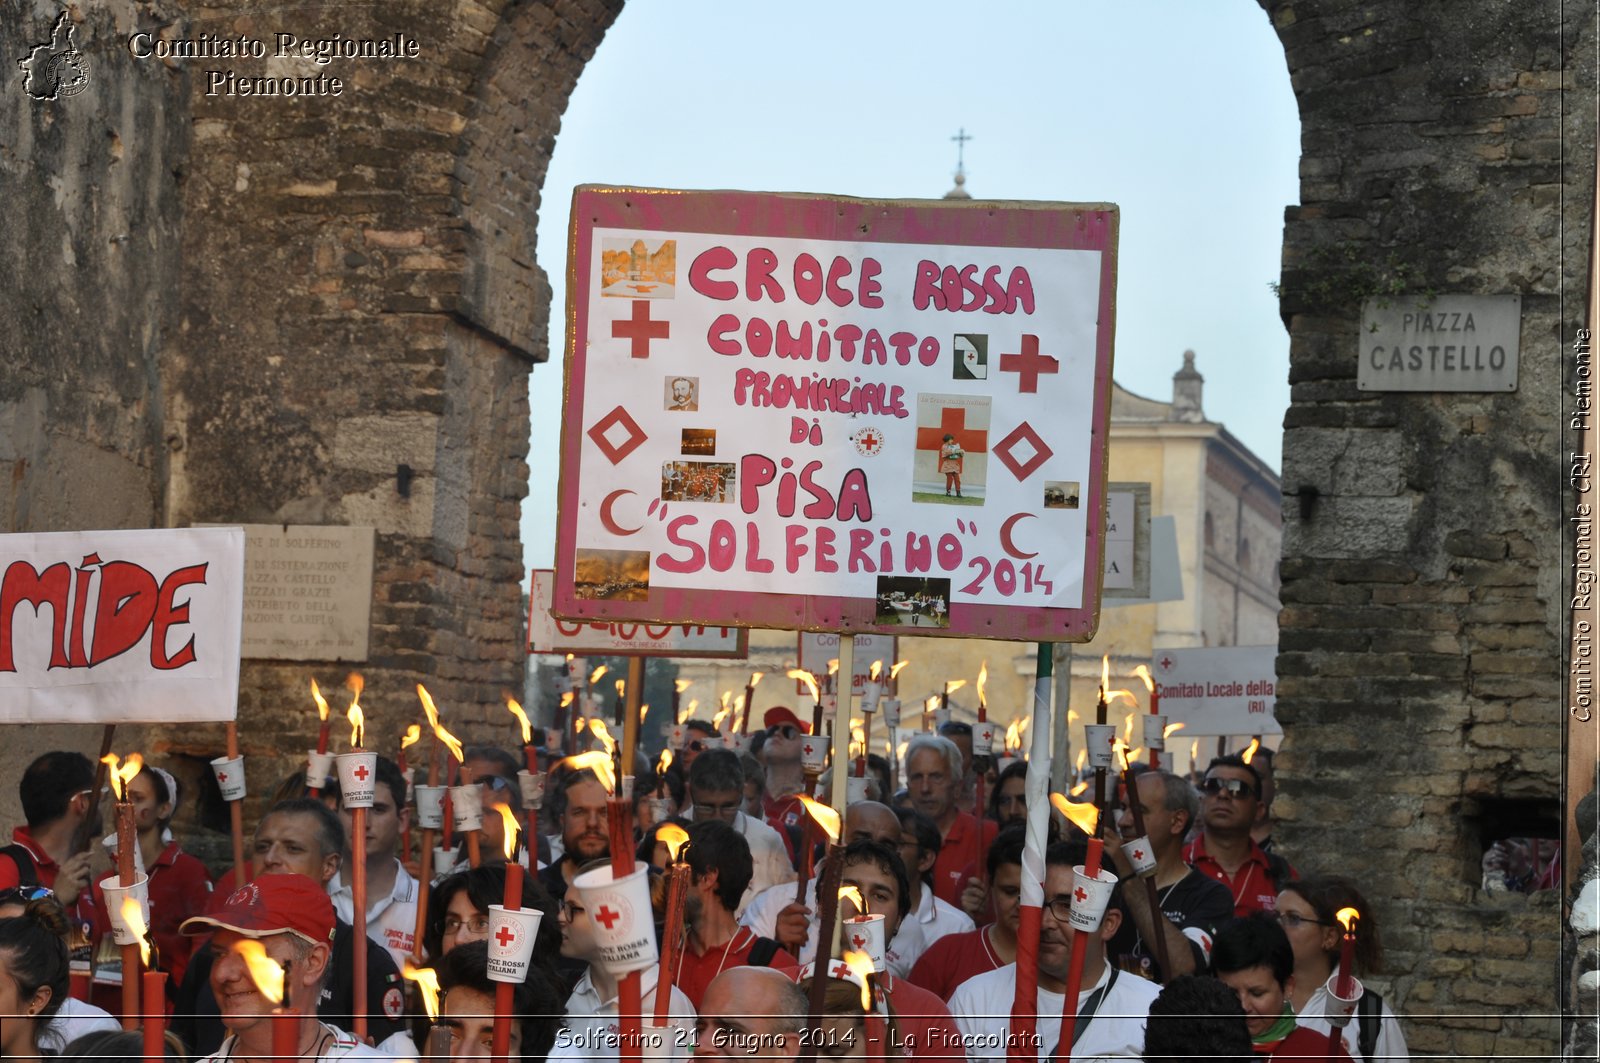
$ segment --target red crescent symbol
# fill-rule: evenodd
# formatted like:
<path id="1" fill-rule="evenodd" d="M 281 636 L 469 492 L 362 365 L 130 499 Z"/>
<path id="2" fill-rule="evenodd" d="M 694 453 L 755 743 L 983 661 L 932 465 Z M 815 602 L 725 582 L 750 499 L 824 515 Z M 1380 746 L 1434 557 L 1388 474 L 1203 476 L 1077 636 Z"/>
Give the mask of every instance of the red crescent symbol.
<path id="1" fill-rule="evenodd" d="M 603 499 L 599 508 L 599 518 L 603 526 L 614 535 L 625 536 L 636 534 L 641 528 L 626 529 L 617 524 L 611 512 L 613 504 L 620 496 L 635 494 L 631 489 L 619 489 L 610 493 Z"/>
<path id="2" fill-rule="evenodd" d="M 1038 555 L 1038 551 L 1030 552 L 1024 552 L 1018 549 L 1011 539 L 1012 530 L 1016 522 L 1025 517 L 1031 517 L 1036 515 L 1025 511 L 1011 515 L 1003 523 L 999 532 L 1000 541 L 1007 554 L 1018 559 L 1029 559 Z"/>

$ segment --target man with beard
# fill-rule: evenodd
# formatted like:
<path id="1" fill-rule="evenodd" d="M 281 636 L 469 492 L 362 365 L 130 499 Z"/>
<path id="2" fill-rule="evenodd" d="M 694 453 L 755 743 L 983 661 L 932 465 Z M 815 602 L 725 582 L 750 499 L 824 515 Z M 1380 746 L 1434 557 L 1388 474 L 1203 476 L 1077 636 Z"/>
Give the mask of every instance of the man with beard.
<path id="1" fill-rule="evenodd" d="M 540 881 L 554 901 L 561 901 L 574 877 L 587 863 L 609 856 L 607 792 L 592 770 L 569 771 L 561 777 L 557 794 L 556 816 L 561 829 L 560 839 L 563 849 L 562 855 L 539 872 Z"/>
<path id="2" fill-rule="evenodd" d="M 709 983 L 724 970 L 740 966 L 766 966 L 789 969 L 797 966 L 795 959 L 772 939 L 760 936 L 737 922 L 734 909 L 751 876 L 751 859 L 748 845 L 741 834 L 718 819 L 691 824 L 684 856 L 690 869 L 690 881 L 683 912 L 687 928 L 685 947 L 672 981 L 698 1010 Z"/>
<path id="3" fill-rule="evenodd" d="M 1082 969 L 1074 1044 L 1060 1047 L 1062 1012 L 1075 930 L 1069 923 L 1074 885 L 1072 866 L 1085 863 L 1086 838 L 1052 845 L 1045 853 L 1044 905 L 1038 955 L 1037 1026 L 1037 1059 L 1141 1057 L 1146 1014 L 1159 989 L 1154 982 L 1121 972 L 1106 960 L 1106 943 L 1121 924 L 1115 889 L 1100 928 L 1088 936 Z M 970 979 L 956 990 L 950 1001 L 950 1010 L 966 1044 L 969 1058 L 976 1061 L 1005 1056 L 1011 1011 L 1016 989 L 1016 962 Z"/>

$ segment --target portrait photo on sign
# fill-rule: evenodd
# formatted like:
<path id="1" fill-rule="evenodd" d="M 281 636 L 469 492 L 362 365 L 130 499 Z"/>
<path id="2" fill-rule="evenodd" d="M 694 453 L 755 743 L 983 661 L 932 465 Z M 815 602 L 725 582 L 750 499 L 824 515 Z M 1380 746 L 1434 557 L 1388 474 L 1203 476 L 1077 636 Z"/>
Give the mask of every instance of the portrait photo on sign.
<path id="1" fill-rule="evenodd" d="M 636 299 L 670 299 L 675 297 L 676 265 L 676 241 L 672 239 L 620 238 L 601 239 L 600 294 L 605 297 Z"/>
<path id="2" fill-rule="evenodd" d="M 699 377 L 674 376 L 666 378 L 664 393 L 664 409 L 676 412 L 698 412 Z"/>
<path id="3" fill-rule="evenodd" d="M 1048 509 L 1077 509 L 1079 505 L 1080 485 L 1078 481 L 1046 481 L 1044 485 L 1043 506 Z"/>
<path id="4" fill-rule="evenodd" d="M 878 576 L 876 583 L 876 604 L 875 623 L 879 625 L 898 625 L 908 627 L 945 628 L 949 626 L 949 608 L 950 580 L 946 578 L 891 576 Z"/>
<path id="5" fill-rule="evenodd" d="M 662 463 L 661 501 L 728 503 L 732 502 L 737 478 L 736 465 L 730 462 L 675 461 Z"/>
<path id="6" fill-rule="evenodd" d="M 990 397 L 919 393 L 917 397 L 915 449 L 913 464 L 912 498 L 914 502 L 970 506 L 983 506 L 986 491 L 991 403 Z"/>
<path id="7" fill-rule="evenodd" d="M 648 551 L 581 549 L 576 550 L 574 589 L 579 598 L 631 601 L 645 601 L 649 591 L 650 555 Z"/>
<path id="8" fill-rule="evenodd" d="M 982 380 L 988 378 L 987 346 L 988 337 L 984 334 L 955 334 L 952 341 L 953 362 L 952 367 L 952 377 L 956 380 Z"/>
<path id="9" fill-rule="evenodd" d="M 681 453 L 688 455 L 694 455 L 711 456 L 716 454 L 716 442 L 717 432 L 713 429 L 683 429 L 681 435 Z"/>

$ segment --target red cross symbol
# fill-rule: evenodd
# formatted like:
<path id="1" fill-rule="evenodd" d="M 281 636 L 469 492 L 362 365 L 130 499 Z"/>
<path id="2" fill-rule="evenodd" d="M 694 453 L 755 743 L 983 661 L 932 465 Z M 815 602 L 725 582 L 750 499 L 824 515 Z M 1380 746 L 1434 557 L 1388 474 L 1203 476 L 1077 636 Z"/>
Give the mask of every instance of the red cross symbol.
<path id="1" fill-rule="evenodd" d="M 1055 357 L 1039 354 L 1039 337 L 1025 333 L 1021 339 L 1021 352 L 1000 354 L 999 367 L 1001 372 L 1016 372 L 1019 376 L 1019 393 L 1037 393 L 1038 376 L 1045 374 L 1055 374 L 1059 372 L 1059 362 Z"/>
<path id="2" fill-rule="evenodd" d="M 831 976 L 840 979 L 847 979 L 851 976 L 852 972 L 848 965 L 841 962 L 835 962 L 832 968 L 832 972 Z"/>
<path id="3" fill-rule="evenodd" d="M 633 300 L 631 318 L 612 322 L 612 337 L 629 339 L 631 345 L 630 352 L 633 358 L 649 358 L 649 342 L 656 338 L 668 338 L 670 325 L 666 320 L 650 320 L 650 300 Z"/>
<path id="4" fill-rule="evenodd" d="M 866 938 L 858 934 L 852 936 L 851 941 L 854 946 L 859 950 L 864 950 L 868 943 Z"/>
<path id="5" fill-rule="evenodd" d="M 943 407 L 941 411 L 941 419 L 938 427 L 918 427 L 914 449 L 938 451 L 943 444 L 943 436 L 949 433 L 964 452 L 988 452 L 988 430 L 966 428 L 965 423 L 967 409 L 959 407 Z"/>
<path id="6" fill-rule="evenodd" d="M 1132 854 L 1134 859 L 1139 860 L 1143 860 L 1145 855 L 1142 849 L 1135 849 Z"/>
<path id="7" fill-rule="evenodd" d="M 803 748 L 804 755 L 811 756 L 814 752 L 814 747 L 808 743 Z"/>
<path id="8" fill-rule="evenodd" d="M 1172 663 L 1169 657 L 1164 657 L 1159 663 L 1164 670 L 1170 670 Z"/>
<path id="9" fill-rule="evenodd" d="M 603 924 L 608 931 L 613 929 L 616 922 L 621 919 L 621 914 L 610 909 L 608 906 L 602 905 L 598 910 L 595 917 L 597 921 Z"/>
<path id="10" fill-rule="evenodd" d="M 516 940 L 516 932 L 510 925 L 502 925 L 495 935 L 497 942 L 504 948 L 508 947 L 512 942 Z"/>
<path id="11" fill-rule="evenodd" d="M 371 773 L 364 764 L 358 764 L 355 768 L 352 773 L 359 781 L 364 782 Z"/>
<path id="12" fill-rule="evenodd" d="M 1076 900 L 1080 903 L 1084 902 L 1088 896 L 1081 886 L 1075 889 L 1073 895 Z"/>
<path id="13" fill-rule="evenodd" d="M 217 778 L 220 783 L 224 783 L 227 781 L 228 777 L 227 773 L 223 772 L 217 772 Z"/>

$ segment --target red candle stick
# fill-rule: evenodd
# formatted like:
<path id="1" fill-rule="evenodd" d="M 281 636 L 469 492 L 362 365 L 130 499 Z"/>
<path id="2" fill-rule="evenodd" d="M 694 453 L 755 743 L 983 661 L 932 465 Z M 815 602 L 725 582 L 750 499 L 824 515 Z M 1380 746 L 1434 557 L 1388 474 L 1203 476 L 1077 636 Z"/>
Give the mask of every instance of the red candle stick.
<path id="1" fill-rule="evenodd" d="M 278 1063 L 299 1058 L 299 1042 L 300 1014 L 297 1008 L 285 1007 L 278 1007 L 273 1009 L 271 1016 L 272 1044 L 273 1059 Z"/>
<path id="2" fill-rule="evenodd" d="M 689 866 L 680 859 L 683 843 L 687 841 L 687 832 L 675 824 L 668 824 L 657 831 L 657 838 L 668 846 L 669 860 L 666 908 L 659 974 L 654 1005 L 654 1026 L 661 1027 L 668 1022 L 671 991 L 683 944 L 684 907 L 688 886 Z"/>
<path id="3" fill-rule="evenodd" d="M 143 972 L 143 993 L 145 1010 L 142 1044 L 143 1055 L 147 1061 L 160 1061 L 165 1059 L 165 1048 L 164 1035 L 166 1022 L 165 991 L 166 972 L 157 970 Z"/>
<path id="4" fill-rule="evenodd" d="M 1150 706 L 1149 711 L 1151 715 L 1159 715 L 1160 696 L 1158 689 L 1145 666 L 1141 665 L 1135 671 L 1146 684 L 1149 695 Z M 1160 769 L 1160 752 L 1151 748 L 1149 755 L 1149 764 L 1152 769 Z"/>
<path id="5" fill-rule="evenodd" d="M 1063 1006 L 1061 1031 L 1059 1044 L 1070 1046 L 1073 1042 L 1084 962 L 1088 937 L 1086 933 L 1080 931 L 1074 934 Z M 1098 874 L 1101 865 L 1103 842 L 1097 837 L 1090 837 L 1085 865 L 1085 872 L 1092 877 Z"/>
<path id="6" fill-rule="evenodd" d="M 249 874 L 244 859 L 244 848 L 242 810 L 242 800 L 229 801 L 232 850 L 234 869 L 234 883 L 236 888 L 248 880 Z M 239 758 L 239 747 L 236 721 L 229 721 L 226 725 L 226 741 L 227 757 L 231 760 Z"/>
<path id="7" fill-rule="evenodd" d="M 135 884 L 135 862 L 136 831 L 133 805 L 123 799 L 126 782 L 138 771 L 137 767 L 124 777 L 115 769 L 111 773 L 117 793 L 116 813 L 118 878 L 120 887 L 130 887 Z M 124 1030 L 134 1030 L 138 1026 L 140 1014 L 140 987 L 137 975 L 140 969 L 140 955 L 138 943 L 121 945 L 122 979 L 122 1023 Z"/>
<path id="8" fill-rule="evenodd" d="M 492 1039 L 492 1057 L 499 1063 L 506 1063 L 509 1059 L 514 984 L 510 982 L 497 982 Z M 514 826 L 508 815 L 506 827 L 506 876 L 503 897 L 503 906 L 509 911 L 519 911 L 523 888 L 524 868 L 515 858 L 516 847 L 512 840 L 515 835 Z"/>

